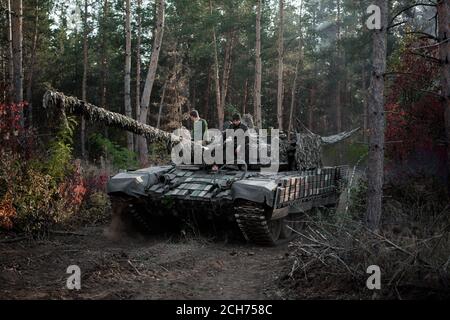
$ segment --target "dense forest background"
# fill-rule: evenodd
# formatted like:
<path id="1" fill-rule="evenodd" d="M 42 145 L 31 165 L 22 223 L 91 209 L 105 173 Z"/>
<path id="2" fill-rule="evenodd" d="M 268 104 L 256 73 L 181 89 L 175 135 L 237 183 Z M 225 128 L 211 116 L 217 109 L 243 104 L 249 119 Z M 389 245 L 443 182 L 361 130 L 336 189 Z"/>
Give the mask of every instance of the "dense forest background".
<path id="1" fill-rule="evenodd" d="M 170 131 L 183 124 L 183 114 L 192 109 L 198 109 L 202 117 L 208 120 L 211 127 L 219 127 L 215 75 L 215 53 L 217 49 L 219 68 L 218 72 L 220 96 L 226 119 L 234 112 L 254 113 L 255 54 L 256 32 L 256 1 L 188 1 L 178 0 L 166 2 L 164 34 L 158 67 L 150 101 L 148 124 L 157 125 L 160 104 L 162 108 L 161 127 Z M 369 1 L 323 0 L 286 1 L 283 10 L 283 66 L 282 114 L 285 130 L 290 120 L 290 107 L 293 102 L 293 119 L 298 118 L 312 131 L 324 135 L 358 127 L 367 129 L 367 94 L 371 73 L 371 33 L 365 26 Z M 43 134 L 50 132 L 49 123 L 40 108 L 43 94 L 50 86 L 69 95 L 83 97 L 83 74 L 86 69 L 86 100 L 115 112 L 126 113 L 124 89 L 126 46 L 125 1 L 71 1 L 23 0 L 23 41 L 24 100 L 28 102 L 29 124 Z M 279 64 L 279 1 L 262 1 L 261 19 L 262 99 L 262 119 L 264 127 L 277 127 L 277 92 Z M 131 68 L 130 115 L 135 115 L 145 81 L 153 45 L 155 21 L 155 1 L 131 1 Z M 435 35 L 434 7 L 418 6 L 404 12 L 407 23 L 390 30 L 388 51 L 390 71 L 394 71 L 408 53 L 409 48 L 418 38 L 410 32 L 417 30 Z M 102 128 L 94 124 L 86 129 L 87 155 L 96 155 L 90 136 L 96 134 L 127 147 L 126 135 L 119 131 Z M 8 55 L 7 14 L 2 14 L 1 72 L 4 85 L 8 82 Z M 391 13 L 410 6 L 410 1 L 390 1 Z M 82 156 L 80 133 L 75 135 L 76 154 Z M 429 83 L 418 83 L 416 94 L 420 95 Z M 399 78 L 392 75 L 389 79 L 392 84 Z M 2 100 L 7 100 L 7 90 L 3 90 Z M 3 1 L 2 8 L 6 13 L 7 1 Z M 83 59 L 85 39 L 87 59 Z"/>

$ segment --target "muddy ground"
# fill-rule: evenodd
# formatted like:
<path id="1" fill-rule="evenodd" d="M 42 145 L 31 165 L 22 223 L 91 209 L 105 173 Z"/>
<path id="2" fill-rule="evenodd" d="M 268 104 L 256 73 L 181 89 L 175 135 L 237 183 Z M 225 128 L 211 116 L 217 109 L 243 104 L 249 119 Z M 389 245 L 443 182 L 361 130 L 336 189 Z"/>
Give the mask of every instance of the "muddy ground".
<path id="1" fill-rule="evenodd" d="M 167 237 L 124 237 L 113 240 L 107 236 L 107 226 L 85 227 L 74 234 L 53 234 L 45 240 L 24 240 L 12 243 L 0 243 L 0 299 L 259 299 L 284 299 L 288 298 L 279 281 L 290 262 L 288 244 L 273 248 L 264 248 L 248 245 L 241 241 L 227 242 L 202 238 L 180 239 L 174 240 Z M 66 270 L 69 265 L 79 265 L 82 274 L 80 291 L 71 291 L 66 288 L 67 275 Z"/>

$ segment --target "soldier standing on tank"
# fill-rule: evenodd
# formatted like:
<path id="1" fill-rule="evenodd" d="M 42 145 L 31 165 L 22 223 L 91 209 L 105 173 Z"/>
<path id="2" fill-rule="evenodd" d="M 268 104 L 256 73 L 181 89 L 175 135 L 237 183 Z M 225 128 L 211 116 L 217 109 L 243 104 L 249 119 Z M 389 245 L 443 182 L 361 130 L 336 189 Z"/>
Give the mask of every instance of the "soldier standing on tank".
<path id="1" fill-rule="evenodd" d="M 190 115 L 190 118 L 193 123 L 193 128 L 191 136 L 194 141 L 200 141 L 204 145 L 207 143 L 208 139 L 208 125 L 206 120 L 201 118 L 200 118 L 199 114 L 197 110 L 192 110 L 189 115 Z"/>
<path id="2" fill-rule="evenodd" d="M 236 130 L 241 129 L 245 132 L 248 130 L 248 127 L 244 124 L 241 122 L 241 116 L 239 113 L 235 113 L 232 117 L 232 121 L 228 129 Z"/>
<path id="3" fill-rule="evenodd" d="M 201 164 L 203 161 L 203 146 L 207 145 L 209 139 L 208 136 L 208 125 L 206 120 L 200 118 L 199 114 L 197 110 L 191 110 L 189 114 L 190 118 L 193 123 L 193 128 L 191 134 L 191 138 L 193 142 L 193 145 L 191 157 L 191 162 L 195 164 Z"/>
<path id="4" fill-rule="evenodd" d="M 238 112 L 232 115 L 232 120 L 227 129 L 228 130 L 234 130 L 236 134 L 236 130 L 242 130 L 244 134 L 248 131 L 248 127 L 244 124 L 241 121 L 241 116 Z M 234 144 L 234 155 L 237 159 L 238 151 L 240 148 L 244 148 L 245 154 L 246 163 L 248 163 L 248 154 L 246 146 L 248 145 L 248 140 L 246 136 L 245 139 L 245 145 L 240 145 L 237 138 L 235 137 L 233 142 Z"/>

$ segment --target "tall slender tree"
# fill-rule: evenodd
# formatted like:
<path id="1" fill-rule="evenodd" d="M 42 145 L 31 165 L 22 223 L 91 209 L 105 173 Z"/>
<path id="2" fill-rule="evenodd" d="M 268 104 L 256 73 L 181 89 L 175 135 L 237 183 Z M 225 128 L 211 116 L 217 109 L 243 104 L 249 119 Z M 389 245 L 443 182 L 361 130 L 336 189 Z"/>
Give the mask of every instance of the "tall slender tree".
<path id="1" fill-rule="evenodd" d="M 300 5 L 299 14 L 299 19 L 298 28 L 299 32 L 298 39 L 299 43 L 298 44 L 298 58 L 296 64 L 293 83 L 292 82 L 291 97 L 291 103 L 289 117 L 288 132 L 289 138 L 293 127 L 294 109 L 295 109 L 296 97 L 297 85 L 299 69 L 303 61 L 303 42 L 302 23 L 303 5 L 303 1 Z"/>
<path id="2" fill-rule="evenodd" d="M 140 114 L 140 103 L 141 97 L 140 99 L 141 89 L 141 48 L 142 26 L 142 16 L 141 12 L 142 0 L 137 0 L 137 32 L 136 55 L 136 81 L 135 102 L 135 106 L 136 120 L 139 120 Z M 135 135 L 135 149 L 137 152 L 139 151 L 138 146 L 138 137 L 139 136 Z"/>
<path id="3" fill-rule="evenodd" d="M 101 42 L 101 81 L 100 85 L 101 105 L 102 108 L 106 108 L 107 88 L 106 84 L 107 82 L 108 55 L 107 52 L 107 41 L 108 35 L 107 31 L 107 26 L 109 11 L 109 4 L 108 0 L 103 0 L 103 13 L 101 22 L 100 26 Z"/>
<path id="4" fill-rule="evenodd" d="M 225 53 L 223 71 L 222 81 L 221 96 L 221 109 L 224 110 L 225 108 L 229 85 L 232 66 L 232 58 L 234 45 L 236 38 L 236 33 L 234 30 L 229 32 L 226 37 L 227 39 L 225 50 Z"/>
<path id="5" fill-rule="evenodd" d="M 224 122 L 224 110 L 221 104 L 222 100 L 221 95 L 220 83 L 219 68 L 219 64 L 217 44 L 217 39 L 215 26 L 212 29 L 213 48 L 214 60 L 214 75 L 215 87 L 216 105 L 218 124 L 219 128 L 222 129 Z M 209 1 L 210 11 L 211 16 L 213 12 L 212 0 Z"/>
<path id="6" fill-rule="evenodd" d="M 442 96 L 444 97 L 445 111 L 445 124 L 447 137 L 449 169 L 450 167 L 450 5 L 449 1 L 443 0 L 439 0 L 437 6 L 439 35 L 438 37 L 440 45 L 439 47 L 441 66 L 441 78 Z"/>
<path id="7" fill-rule="evenodd" d="M 37 50 L 39 34 L 39 0 L 35 0 L 35 16 L 33 36 L 33 42 L 32 46 L 31 57 L 28 69 L 27 85 L 26 94 L 26 99 L 28 103 L 28 114 L 27 119 L 30 126 L 32 125 L 33 111 L 32 96 L 33 80 L 34 72 L 36 61 Z"/>
<path id="8" fill-rule="evenodd" d="M 262 76 L 262 70 L 261 47 L 261 20 L 262 0 L 258 0 L 257 6 L 256 23 L 256 37 L 255 60 L 256 58 L 255 65 L 255 72 L 254 95 L 254 104 L 255 124 L 257 128 L 261 128 L 262 126 L 261 96 Z"/>
<path id="9" fill-rule="evenodd" d="M 84 1 L 83 25 L 83 66 L 82 89 L 82 100 L 86 102 L 87 96 L 87 84 L 88 62 L 88 36 L 89 32 L 88 27 L 89 29 L 88 22 L 88 0 Z M 83 115 L 81 118 L 81 154 L 83 159 L 85 159 L 87 155 L 86 154 L 86 144 L 85 146 L 86 138 L 86 123 L 85 118 Z"/>
<path id="10" fill-rule="evenodd" d="M 152 90 L 156 75 L 163 37 L 165 22 L 165 0 L 156 0 L 156 23 L 154 35 L 154 40 L 150 62 L 145 84 L 141 100 L 140 111 L 140 122 L 146 124 L 147 124 L 148 110 L 149 108 Z M 139 149 L 139 156 L 141 165 L 146 165 L 148 162 L 148 147 L 146 139 L 143 137 L 138 137 Z"/>
<path id="11" fill-rule="evenodd" d="M 386 70 L 387 48 L 388 12 L 389 9 L 388 0 L 376 0 L 375 3 L 381 10 L 381 28 L 373 30 L 373 57 L 372 66 L 373 66 L 368 103 L 369 115 L 369 120 L 368 124 L 369 130 L 369 150 L 368 169 L 367 173 L 368 177 L 368 185 L 367 208 L 365 222 L 368 228 L 375 231 L 379 228 L 382 212 L 383 187 L 384 165 L 384 152 L 385 140 L 384 131 L 385 127 L 384 96 L 384 78 Z"/>
<path id="12" fill-rule="evenodd" d="M 14 102 L 18 103 L 23 101 L 23 80 L 24 76 L 23 71 L 23 18 L 23 9 L 22 0 L 14 0 L 11 5 L 12 15 L 12 36 L 13 54 L 14 76 Z"/>
<path id="13" fill-rule="evenodd" d="M 126 39 L 125 50 L 124 87 L 124 99 L 125 115 L 132 118 L 131 93 L 131 9 L 130 0 L 125 0 L 125 27 Z M 127 132 L 127 147 L 129 151 L 134 151 L 134 138 L 132 132 Z"/>
<path id="14" fill-rule="evenodd" d="M 278 77 L 277 100 L 277 120 L 279 129 L 283 131 L 283 109 L 284 87 L 283 81 L 284 65 L 283 59 L 284 57 L 284 0 L 279 0 L 279 15 L 278 38 Z"/>
<path id="15" fill-rule="evenodd" d="M 335 65 L 337 81 L 336 86 L 335 98 L 336 118 L 336 128 L 337 132 L 342 132 L 342 93 L 341 91 L 342 89 L 341 72 L 343 60 L 342 54 L 341 39 L 341 0 L 337 0 L 336 5 L 337 12 L 336 21 L 336 58 Z"/>
<path id="16" fill-rule="evenodd" d="M 8 66 L 9 82 L 10 86 L 9 99 L 14 96 L 14 55 L 13 48 L 12 27 L 12 15 L 11 0 L 7 0 L 8 9 L 7 15 L 8 17 L 8 30 L 7 35 L 8 33 Z"/>

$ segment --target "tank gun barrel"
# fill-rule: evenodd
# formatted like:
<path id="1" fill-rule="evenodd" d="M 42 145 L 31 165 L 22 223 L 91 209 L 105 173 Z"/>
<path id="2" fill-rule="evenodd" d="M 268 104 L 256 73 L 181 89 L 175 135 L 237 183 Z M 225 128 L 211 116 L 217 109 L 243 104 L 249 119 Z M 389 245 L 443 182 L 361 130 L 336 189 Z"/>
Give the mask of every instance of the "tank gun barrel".
<path id="1" fill-rule="evenodd" d="M 118 113 L 109 111 L 91 104 L 72 96 L 67 96 L 62 93 L 53 90 L 49 90 L 44 94 L 43 103 L 43 107 L 49 110 L 55 111 L 63 119 L 69 114 L 83 116 L 92 122 L 101 123 L 109 127 L 113 127 L 128 131 L 145 137 L 149 143 L 160 142 L 168 143 L 181 142 L 181 137 L 150 126 Z"/>

